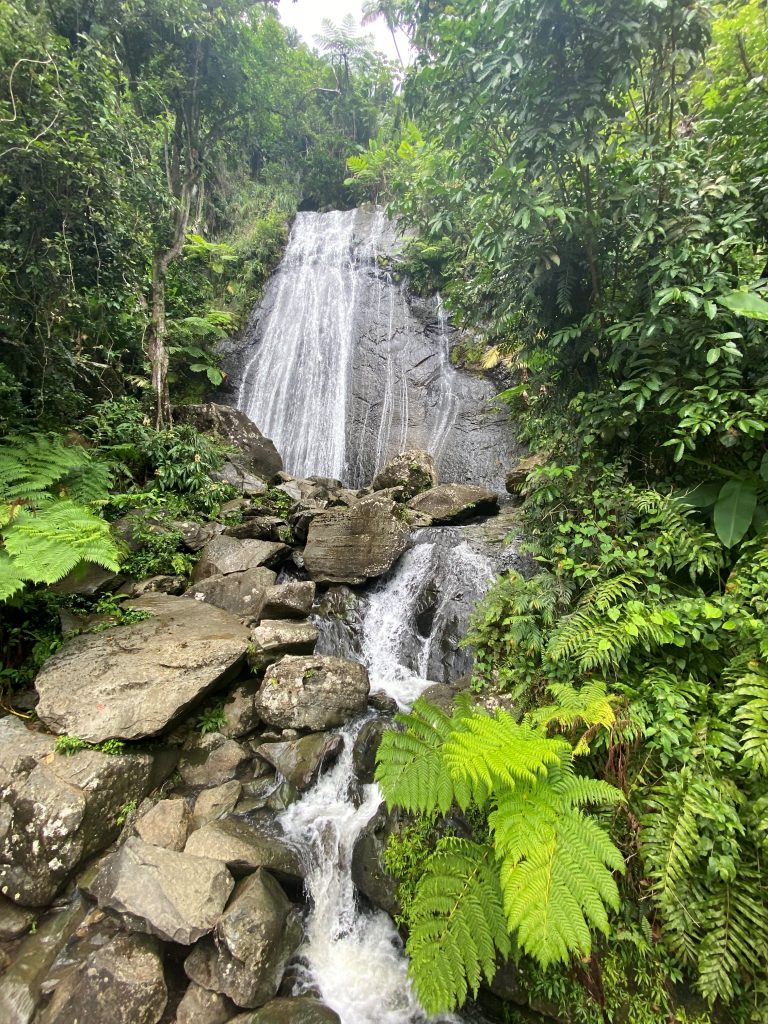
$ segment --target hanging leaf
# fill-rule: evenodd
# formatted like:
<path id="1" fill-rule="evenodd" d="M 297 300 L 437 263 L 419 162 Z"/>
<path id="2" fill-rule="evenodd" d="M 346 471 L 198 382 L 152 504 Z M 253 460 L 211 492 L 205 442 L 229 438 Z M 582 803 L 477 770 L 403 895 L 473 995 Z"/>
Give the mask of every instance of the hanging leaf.
<path id="1" fill-rule="evenodd" d="M 717 302 L 738 315 L 753 319 L 768 321 L 768 303 L 755 292 L 741 291 L 734 291 L 718 298 Z"/>
<path id="2" fill-rule="evenodd" d="M 722 488 L 714 508 L 714 522 L 716 533 L 723 544 L 727 547 L 732 547 L 743 539 L 751 524 L 757 504 L 757 496 L 754 483 L 746 480 L 729 480 Z"/>

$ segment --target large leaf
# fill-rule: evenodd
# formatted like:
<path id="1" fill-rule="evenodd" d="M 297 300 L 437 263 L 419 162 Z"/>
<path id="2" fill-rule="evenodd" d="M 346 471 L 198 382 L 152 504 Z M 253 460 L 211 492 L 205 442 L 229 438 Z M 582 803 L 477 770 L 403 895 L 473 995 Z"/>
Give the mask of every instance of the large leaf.
<path id="1" fill-rule="evenodd" d="M 714 508 L 714 527 L 719 538 L 726 547 L 731 547 L 743 539 L 752 522 L 757 503 L 757 496 L 754 483 L 746 480 L 729 480 L 722 488 Z"/>
<path id="2" fill-rule="evenodd" d="M 753 319 L 768 321 L 768 303 L 755 292 L 741 291 L 733 291 L 718 298 L 717 302 L 738 315 Z"/>

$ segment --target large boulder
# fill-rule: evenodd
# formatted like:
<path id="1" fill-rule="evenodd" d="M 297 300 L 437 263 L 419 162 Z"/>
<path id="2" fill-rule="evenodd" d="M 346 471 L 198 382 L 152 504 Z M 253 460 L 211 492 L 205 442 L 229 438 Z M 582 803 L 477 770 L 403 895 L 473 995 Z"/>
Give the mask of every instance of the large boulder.
<path id="1" fill-rule="evenodd" d="M 316 733 L 295 740 L 262 743 L 257 749 L 258 755 L 273 765 L 278 772 L 301 792 L 308 789 L 316 780 L 323 765 L 330 763 L 337 758 L 343 747 L 343 738 L 335 733 Z"/>
<path id="2" fill-rule="evenodd" d="M 120 849 L 107 858 L 98 875 L 86 888 L 101 906 L 117 911 L 132 929 L 153 934 L 167 941 L 189 946 L 214 928 L 234 887 L 234 880 L 221 860 L 171 851 L 148 844 L 137 838 L 129 838 Z"/>
<path id="3" fill-rule="evenodd" d="M 67 733 L 97 744 L 111 737 L 132 740 L 157 735 L 188 713 L 205 695 L 231 678 L 243 663 L 248 643 L 248 632 L 232 615 L 203 603 L 165 595 L 149 595 L 129 604 L 150 613 L 150 618 L 130 625 L 119 625 L 104 631 L 74 637 L 47 661 L 34 683 L 40 696 L 36 714 L 54 733 Z"/>
<path id="4" fill-rule="evenodd" d="M 341 725 L 365 709 L 369 690 L 368 673 L 364 666 L 356 662 L 329 656 L 296 657 L 288 655 L 267 671 L 256 700 L 258 712 L 265 723 L 282 728 L 293 728 L 319 731 Z"/>
<path id="5" fill-rule="evenodd" d="M 235 807 L 240 797 L 242 790 L 242 784 L 236 779 L 221 785 L 206 789 L 199 793 L 195 801 L 193 809 L 193 826 L 197 829 L 211 822 L 228 815 Z"/>
<path id="6" fill-rule="evenodd" d="M 315 595 L 316 588 L 314 583 L 310 581 L 298 581 L 271 587 L 268 592 L 263 610 L 263 617 L 269 619 L 304 619 L 311 613 Z"/>
<path id="7" fill-rule="evenodd" d="M 341 1019 L 335 1012 L 317 999 L 307 996 L 274 999 L 256 1011 L 241 1014 L 231 1020 L 229 1024 L 341 1024 Z"/>
<path id="8" fill-rule="evenodd" d="M 226 1024 L 237 1011 L 231 1002 L 220 993 L 211 991 L 191 982 L 187 988 L 177 1008 L 175 1024 Z"/>
<path id="9" fill-rule="evenodd" d="M 529 474 L 535 470 L 542 467 L 546 464 L 548 457 L 546 453 L 541 452 L 537 452 L 523 458 L 507 473 L 506 482 L 506 489 L 509 493 L 516 494 L 522 493 Z"/>
<path id="10" fill-rule="evenodd" d="M 376 757 L 384 732 L 393 728 L 393 722 L 385 718 L 374 718 L 364 724 L 356 737 L 353 749 L 353 765 L 358 781 L 364 784 L 369 784 L 373 782 L 376 765 Z"/>
<path id="11" fill-rule="evenodd" d="M 248 652 L 248 662 L 255 671 L 263 669 L 287 655 L 312 655 L 319 635 L 318 628 L 310 623 L 288 620 L 274 620 L 264 618 L 251 634 L 251 642 Z"/>
<path id="12" fill-rule="evenodd" d="M 212 822 L 193 832 L 186 845 L 185 852 L 196 857 L 209 858 L 223 862 L 237 874 L 249 873 L 263 866 L 283 881 L 293 884 L 302 883 L 305 873 L 298 853 L 286 840 L 277 828 L 263 828 L 236 816 L 229 816 Z"/>
<path id="13" fill-rule="evenodd" d="M 117 821 L 124 807 L 142 799 L 163 778 L 163 767 L 170 773 L 174 763 L 162 754 L 130 752 L 117 757 L 87 749 L 70 756 L 54 753 L 54 738 L 30 732 L 18 718 L 8 717 L 0 720 L 0 890 L 18 905 L 46 906 L 82 861 L 107 846 L 121 830 Z"/>
<path id="14" fill-rule="evenodd" d="M 259 567 L 241 572 L 214 575 L 192 584 L 186 592 L 184 596 L 226 611 L 249 623 L 258 621 L 262 615 L 267 596 L 276 577 L 274 572 L 264 567 Z"/>
<path id="15" fill-rule="evenodd" d="M 431 523 L 436 525 L 460 522 L 478 515 L 490 515 L 498 512 L 498 496 L 486 488 L 460 484 L 441 484 L 417 495 L 408 502 L 408 507 L 422 516 L 427 517 Z"/>
<path id="16" fill-rule="evenodd" d="M 263 566 L 274 568 L 290 554 L 290 547 L 279 542 L 249 539 L 241 540 L 231 536 L 219 535 L 209 542 L 202 550 L 202 555 L 195 567 L 192 577 L 193 583 L 197 583 L 209 577 L 234 573 L 240 573 Z"/>
<path id="17" fill-rule="evenodd" d="M 253 1008 L 263 1005 L 277 994 L 287 962 L 301 942 L 302 930 L 296 911 L 276 880 L 266 870 L 258 869 L 255 873 L 238 883 L 230 902 L 216 926 L 213 937 L 203 939 L 194 948 L 185 961 L 185 970 L 189 978 L 205 988 L 221 993 L 243 1008 Z"/>
<path id="18" fill-rule="evenodd" d="M 378 491 L 398 487 L 403 489 L 403 496 L 406 500 L 438 484 L 438 477 L 432 456 L 424 450 L 412 449 L 400 453 L 389 460 L 376 476 L 372 484 L 373 491 Z"/>
<path id="19" fill-rule="evenodd" d="M 359 584 L 382 575 L 390 569 L 404 551 L 409 537 L 409 528 L 398 513 L 398 507 L 390 498 L 374 495 L 350 507 L 331 508 L 315 516 L 310 523 L 304 555 L 304 565 L 311 578 L 320 582 Z"/>
<path id="20" fill-rule="evenodd" d="M 230 461 L 241 471 L 270 479 L 282 470 L 282 460 L 272 441 L 264 436 L 246 414 L 234 408 L 213 403 L 177 407 L 175 411 L 177 422 L 192 424 L 199 432 L 214 432 L 239 449 L 239 453 L 229 456 Z"/>
<path id="21" fill-rule="evenodd" d="M 191 787 L 207 787 L 218 786 L 238 778 L 242 778 L 247 772 L 252 757 L 247 750 L 236 741 L 217 732 L 194 736 L 185 747 L 179 763 L 179 773 L 186 784 Z"/>
<path id="22" fill-rule="evenodd" d="M 167 1000 L 167 990 L 157 941 L 147 936 L 118 935 L 68 971 L 58 983 L 49 1004 L 38 1017 L 38 1024 L 107 1024 L 158 1024 L 163 1014 Z"/>
<path id="23" fill-rule="evenodd" d="M 144 842 L 179 852 L 183 850 L 191 827 L 192 815 L 186 801 L 181 798 L 159 800 L 136 821 L 136 832 Z"/>
<path id="24" fill-rule="evenodd" d="M 387 813 L 386 807 L 383 803 L 360 833 L 354 845 L 351 868 L 352 878 L 356 886 L 368 899 L 372 904 L 394 917 L 402 911 L 397 896 L 398 884 L 396 879 L 389 874 L 384 865 L 384 854 L 391 834 L 398 829 L 397 817 Z"/>

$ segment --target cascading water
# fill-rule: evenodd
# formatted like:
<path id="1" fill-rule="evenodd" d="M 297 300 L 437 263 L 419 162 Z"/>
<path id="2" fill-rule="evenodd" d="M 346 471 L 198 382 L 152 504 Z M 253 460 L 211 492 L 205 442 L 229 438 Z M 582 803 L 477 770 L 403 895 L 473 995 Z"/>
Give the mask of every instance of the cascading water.
<path id="1" fill-rule="evenodd" d="M 377 785 L 356 786 L 351 750 L 364 718 L 343 729 L 344 751 L 336 765 L 307 793 L 281 816 L 281 826 L 302 852 L 307 866 L 306 887 L 312 901 L 301 958 L 300 989 L 318 989 L 325 1003 L 338 1013 L 343 1024 L 417 1024 L 426 1020 L 410 988 L 400 940 L 390 917 L 381 911 L 362 910 L 358 904 L 351 872 L 352 855 L 357 838 L 380 806 L 381 798 Z M 429 669 L 433 666 L 443 680 L 472 606 L 487 588 L 494 573 L 492 560 L 462 537 L 459 528 L 423 530 L 416 544 L 404 555 L 394 572 L 366 597 L 358 622 L 360 654 L 368 669 L 372 688 L 382 690 L 406 708 L 430 684 Z M 446 1022 L 460 1019 L 451 1015 L 438 1018 Z"/>
<path id="2" fill-rule="evenodd" d="M 456 369 L 450 362 L 451 333 L 441 300 L 420 300 L 394 279 L 388 267 L 400 247 L 393 227 L 379 207 L 339 212 L 297 214 L 283 263 L 267 285 L 266 296 L 254 314 L 245 348 L 236 355 L 241 365 L 230 365 L 231 376 L 238 382 L 238 405 L 276 445 L 289 472 L 302 477 L 315 475 L 336 478 L 353 487 L 368 485 L 387 458 L 408 448 L 426 449 L 433 454 L 441 480 L 474 483 L 501 490 L 510 452 L 516 447 L 505 417 L 489 403 L 496 389 L 485 377 Z"/>
<path id="3" fill-rule="evenodd" d="M 352 487 L 367 486 L 389 457 L 411 447 L 432 453 L 441 480 L 503 489 L 503 474 L 517 445 L 506 420 L 490 403 L 495 387 L 484 377 L 459 370 L 450 363 L 451 329 L 441 300 L 419 300 L 395 280 L 389 267 L 398 250 L 394 229 L 379 208 L 297 216 L 285 256 L 253 318 L 239 366 L 230 365 L 231 376 L 239 381 L 238 404 L 279 449 L 287 470 L 298 477 L 333 477 Z M 354 844 L 381 804 L 377 785 L 358 785 L 353 768 L 353 741 L 372 712 L 341 730 L 345 748 L 336 765 L 279 817 L 283 830 L 302 853 L 311 905 L 297 965 L 296 992 L 317 990 L 345 1024 L 422 1024 L 426 1019 L 411 991 L 400 938 L 389 915 L 359 906 L 351 872 Z M 487 553 L 493 545 L 462 527 L 420 529 L 392 573 L 363 595 L 341 588 L 324 595 L 316 621 L 321 633 L 316 653 L 355 658 L 367 664 L 372 690 L 382 690 L 406 709 L 431 682 L 453 682 L 471 666 L 470 656 L 459 646 L 472 609 L 501 563 Z"/>

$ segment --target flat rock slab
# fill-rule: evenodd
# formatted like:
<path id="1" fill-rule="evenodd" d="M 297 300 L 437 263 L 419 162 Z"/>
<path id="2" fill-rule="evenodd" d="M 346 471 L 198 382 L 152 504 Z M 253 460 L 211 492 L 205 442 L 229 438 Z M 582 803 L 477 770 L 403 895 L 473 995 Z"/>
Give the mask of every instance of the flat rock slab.
<path id="1" fill-rule="evenodd" d="M 291 883 L 302 882 L 305 873 L 298 852 L 275 830 L 268 831 L 238 817 L 229 816 L 206 825 L 191 834 L 184 851 L 192 856 L 214 859 L 224 863 L 237 873 L 250 872 L 262 867 Z"/>
<path id="2" fill-rule="evenodd" d="M 137 838 L 131 838 L 115 853 L 110 855 L 88 890 L 102 908 L 106 907 L 124 915 L 133 929 L 156 935 L 162 939 L 184 945 L 190 945 L 212 930 L 221 915 L 234 886 L 234 879 L 221 861 L 168 850 L 148 844 Z"/>
<path id="3" fill-rule="evenodd" d="M 329 656 L 297 657 L 287 656 L 267 671 L 256 699 L 257 709 L 263 721 L 272 726 L 320 731 L 341 725 L 365 709 L 369 691 L 368 673 L 364 666 L 356 662 Z"/>
<path id="4" fill-rule="evenodd" d="M 147 620 L 73 638 L 46 662 L 34 683 L 40 696 L 37 715 L 53 733 L 68 733 L 96 744 L 112 737 L 131 740 L 157 735 L 186 714 L 209 692 L 232 677 L 243 661 L 248 644 L 248 631 L 233 616 L 208 604 L 165 595 L 148 595 L 129 605 L 152 613 Z"/>
<path id="5" fill-rule="evenodd" d="M 315 597 L 316 587 L 312 581 L 299 581 L 270 587 L 266 596 L 266 600 L 263 610 L 263 617 L 267 619 L 305 619 L 311 612 Z"/>
<path id="6" fill-rule="evenodd" d="M 262 566 L 273 568 L 285 559 L 290 553 L 289 546 L 279 542 L 250 539 L 241 539 L 221 534 L 212 540 L 202 549 L 202 555 L 195 568 L 191 579 L 196 583 L 211 576 L 242 572 Z"/>
<path id="7" fill-rule="evenodd" d="M 155 755 L 134 752 L 113 756 L 87 749 L 70 756 L 54 753 L 54 738 L 30 732 L 18 718 L 6 717 L 0 724 L 0 889 L 13 903 L 30 906 L 46 906 L 83 860 L 105 847 L 121 831 L 117 819 L 125 805 L 140 800 L 163 779 Z M 171 770 L 175 761 L 168 762 L 167 770 Z"/>
<path id="8" fill-rule="evenodd" d="M 157 941 L 147 936 L 118 935 L 69 972 L 60 980 L 48 1005 L 38 1018 L 38 1024 L 95 1024 L 102 1021 L 109 1024 L 158 1024 L 163 1014 L 167 1000 L 167 990 Z"/>
<path id="9" fill-rule="evenodd" d="M 348 508 L 333 508 L 316 515 L 310 522 L 304 556 L 305 568 L 312 579 L 321 582 L 359 584 L 387 573 L 405 549 L 409 535 L 408 527 L 399 514 L 397 505 L 390 498 L 373 495 Z"/>
<path id="10" fill-rule="evenodd" d="M 276 573 L 265 567 L 258 567 L 241 572 L 213 575 L 192 584 L 186 592 L 184 596 L 226 611 L 247 622 L 256 622 L 262 615 L 268 594 L 276 578 Z"/>
<path id="11" fill-rule="evenodd" d="M 251 643 L 248 653 L 248 661 L 253 670 L 260 670 L 288 655 L 312 655 L 319 636 L 318 628 L 311 623 L 292 620 L 270 619 L 264 618 L 251 634 Z"/>
<path id="12" fill-rule="evenodd" d="M 481 487 L 459 484 L 441 484 L 417 495 L 408 502 L 408 507 L 421 515 L 428 516 L 431 523 L 436 525 L 461 522 L 474 516 L 495 514 L 498 510 L 498 497 L 494 492 Z"/>

